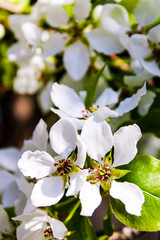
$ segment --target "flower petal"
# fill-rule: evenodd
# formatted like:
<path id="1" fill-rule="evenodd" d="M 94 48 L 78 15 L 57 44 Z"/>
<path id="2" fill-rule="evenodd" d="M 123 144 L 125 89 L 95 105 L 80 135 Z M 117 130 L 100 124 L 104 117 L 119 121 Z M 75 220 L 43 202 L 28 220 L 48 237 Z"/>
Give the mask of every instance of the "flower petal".
<path id="1" fill-rule="evenodd" d="M 76 20 L 80 21 L 88 17 L 91 9 L 91 4 L 90 0 L 76 0 L 75 4 L 73 8 L 73 11 L 75 15 L 76 19 Z"/>
<path id="2" fill-rule="evenodd" d="M 0 220 L 0 230 L 1 234 L 3 231 L 3 233 L 8 232 L 12 231 L 11 230 L 10 224 L 8 220 L 8 217 L 6 212 L 3 208 L 1 204 L 0 207 L 0 217 L 1 215 Z"/>
<path id="3" fill-rule="evenodd" d="M 52 177 L 48 178 L 45 178 L 38 181 L 35 185 L 32 192 L 31 197 L 31 201 L 33 205 L 37 207 L 50 206 L 57 203 L 62 198 L 64 194 L 63 185 L 63 181 L 61 177 Z"/>
<path id="4" fill-rule="evenodd" d="M 53 33 L 50 37 L 50 39 L 46 42 L 43 44 L 43 50 L 42 54 L 43 58 L 46 58 L 50 56 L 54 56 L 63 50 L 65 44 L 67 39 L 67 35 L 65 34 L 57 33 Z"/>
<path id="5" fill-rule="evenodd" d="M 151 50 L 149 48 L 147 36 L 140 34 L 135 34 L 131 36 L 129 40 L 129 52 L 133 58 L 139 59 L 144 58 L 146 58 L 150 53 L 151 55 Z"/>
<path id="6" fill-rule="evenodd" d="M 144 84 L 143 87 L 138 90 L 137 93 L 136 93 L 132 96 L 122 101 L 117 109 L 115 109 L 115 112 L 117 112 L 118 116 L 122 116 L 123 114 L 128 112 L 132 110 L 136 107 L 137 107 L 138 104 L 142 96 L 146 94 L 146 84 Z"/>
<path id="7" fill-rule="evenodd" d="M 68 231 L 64 224 L 60 221 L 56 219 L 54 219 L 50 217 L 48 217 L 48 221 L 51 227 L 53 235 L 56 239 L 64 239 L 64 235 L 65 236 L 67 231 Z"/>
<path id="8" fill-rule="evenodd" d="M 65 11 L 62 5 L 54 4 L 49 4 L 46 12 L 46 19 L 49 24 L 54 27 L 58 27 L 62 25 L 67 25 L 67 23 L 69 19 L 67 12 Z"/>
<path id="9" fill-rule="evenodd" d="M 147 71 L 156 76 L 160 76 L 160 71 L 159 67 L 156 62 L 157 61 L 149 61 L 141 60 L 141 62 L 143 66 Z"/>
<path id="10" fill-rule="evenodd" d="M 158 19 L 159 15 L 159 11 L 160 1 L 158 0 L 154 0 L 154 2 L 151 0 L 140 0 L 138 3 L 138 4 L 135 9 L 134 14 L 136 21 L 142 26 L 146 26 L 152 23 L 156 20 Z"/>
<path id="11" fill-rule="evenodd" d="M 34 178 L 39 179 L 43 177 L 47 176 L 55 169 L 54 165 L 55 161 L 54 160 L 47 152 L 37 150 L 34 152 L 28 151 L 24 152 L 21 158 L 18 162 L 18 166 L 20 170 L 24 176 Z"/>
<path id="12" fill-rule="evenodd" d="M 103 92 L 98 98 L 96 101 L 96 105 L 99 105 L 101 107 L 105 107 L 106 105 L 110 106 L 110 105 L 118 103 L 118 99 L 119 99 L 120 92 L 115 92 L 114 90 L 110 88 L 106 88 Z"/>
<path id="13" fill-rule="evenodd" d="M 83 186 L 86 182 L 86 179 L 88 175 L 88 169 L 85 169 L 78 172 L 74 173 L 72 173 L 70 175 L 70 182 L 68 190 L 66 194 L 66 196 L 76 196 L 80 191 Z"/>
<path id="14" fill-rule="evenodd" d="M 105 29 L 111 33 L 116 34 L 127 32 L 130 28 L 130 22 L 129 18 L 128 13 L 124 7 L 120 5 L 116 4 L 105 4 L 102 12 L 101 19 L 102 24 Z"/>
<path id="15" fill-rule="evenodd" d="M 125 204 L 125 208 L 128 213 L 138 216 L 142 216 L 141 215 L 142 206 L 145 200 L 144 197 L 142 190 L 136 185 L 132 183 L 124 182 L 122 183 L 114 181 L 113 180 L 110 191 L 110 195 L 114 198 L 118 199 L 124 203 Z"/>
<path id="16" fill-rule="evenodd" d="M 54 83 L 52 86 L 51 94 L 51 98 L 54 104 L 62 111 L 73 117 L 77 117 L 82 118 L 82 112 L 85 108 L 85 106 L 81 99 L 75 91 L 71 88 L 62 84 Z"/>
<path id="17" fill-rule="evenodd" d="M 18 170 L 17 164 L 20 157 L 21 157 L 21 153 L 18 149 L 11 147 L 7 148 L 0 149 L 0 166 L 10 171 L 15 172 Z"/>
<path id="18" fill-rule="evenodd" d="M 64 62 L 65 67 L 69 75 L 76 81 L 81 79 L 85 74 L 89 66 L 90 62 L 90 60 L 89 51 L 87 47 L 79 41 L 78 41 L 67 47 L 67 48 L 64 54 L 63 60 Z"/>
<path id="19" fill-rule="evenodd" d="M 87 38 L 89 42 L 93 49 L 101 53 L 103 53 L 107 55 L 123 52 L 124 48 L 120 42 L 117 36 L 111 34 L 106 31 L 105 29 L 101 28 L 96 28 L 90 32 L 86 33 Z"/>
<path id="20" fill-rule="evenodd" d="M 139 103 L 138 108 L 138 112 L 139 112 L 141 116 L 143 116 L 147 114 L 149 109 L 153 103 L 154 101 L 155 96 L 156 98 L 156 93 L 152 92 L 153 91 L 148 90 L 146 94 L 142 97 L 140 102 Z"/>
<path id="21" fill-rule="evenodd" d="M 91 114 L 98 118 L 102 120 L 105 120 L 109 118 L 110 117 L 117 117 L 118 115 L 114 110 L 113 112 L 110 108 L 106 107 L 102 107 L 104 108 L 101 108 Z"/>
<path id="22" fill-rule="evenodd" d="M 85 120 L 74 118 L 76 117 L 71 117 L 66 114 L 63 112 L 57 109 L 53 108 L 50 109 L 61 118 L 64 117 L 62 118 L 66 118 L 73 122 L 77 128 L 77 130 L 81 130 L 84 124 Z"/>
<path id="23" fill-rule="evenodd" d="M 38 26 L 30 22 L 25 22 L 25 23 L 21 25 L 21 29 L 25 39 L 27 42 L 29 46 L 38 47 L 39 44 L 41 39 L 41 34 L 40 29 L 37 27 Z"/>
<path id="24" fill-rule="evenodd" d="M 18 200 L 20 196 L 20 192 L 16 183 L 17 182 L 13 182 L 7 187 L 9 188 L 6 188 L 4 193 L 2 197 L 2 201 L 3 207 L 7 208 L 8 207 L 15 207 L 16 200 Z"/>
<path id="25" fill-rule="evenodd" d="M 99 121 L 95 118 L 91 117 L 90 118 L 86 120 L 84 125 L 82 129 L 81 135 L 82 139 L 86 145 L 86 149 L 89 156 L 94 159 L 100 161 L 101 161 L 101 157 L 105 157 L 104 156 L 107 152 L 111 150 L 112 146 L 112 133 L 109 124 L 104 121 Z"/>
<path id="26" fill-rule="evenodd" d="M 2 180 L 4 181 L 0 181 L 0 194 L 2 194 L 9 186 L 15 179 L 16 178 L 15 175 L 12 174 L 4 170 L 0 170 L 0 178 L 1 180 L 4 179 Z"/>
<path id="27" fill-rule="evenodd" d="M 85 185 L 83 185 L 82 189 L 81 189 L 79 197 L 81 202 L 82 207 L 80 215 L 85 216 L 92 216 L 92 215 L 94 211 L 100 204 L 102 200 L 102 198 L 100 194 L 100 188 L 99 186 L 95 184 L 91 184 L 88 182 L 86 182 Z"/>
<path id="28" fill-rule="evenodd" d="M 77 130 L 74 124 L 69 120 L 65 118 L 62 118 L 53 125 L 50 130 L 49 136 L 50 138 L 50 142 L 52 147 L 55 152 L 64 158 L 67 158 L 74 149 L 75 149 L 77 140 Z"/>
<path id="29" fill-rule="evenodd" d="M 152 28 L 151 29 L 148 34 L 148 38 L 154 42 L 158 44 L 159 44 L 160 40 L 160 24 Z"/>
<path id="30" fill-rule="evenodd" d="M 32 137 L 34 145 L 40 150 L 45 151 L 47 148 L 48 134 L 47 130 L 47 126 L 45 122 L 41 119 L 40 120 L 35 129 L 33 133 L 33 137 Z"/>
<path id="31" fill-rule="evenodd" d="M 19 62 L 23 60 L 25 60 L 33 55 L 33 53 L 29 47 L 25 42 L 21 41 L 19 42 L 18 42 L 12 45 L 9 49 L 7 54 L 9 58 L 9 60 L 17 62 Z"/>
<path id="32" fill-rule="evenodd" d="M 142 135 L 139 127 L 135 124 L 127 126 L 123 127 L 122 127 L 115 133 L 113 138 L 114 144 L 114 163 L 113 163 L 115 167 L 118 166 L 122 165 L 127 164 L 134 158 L 137 152 L 137 148 L 136 146 L 138 141 L 141 137 Z"/>
<path id="33" fill-rule="evenodd" d="M 79 135 L 77 137 L 77 141 L 76 143 L 78 152 L 77 153 L 77 158 L 75 162 L 73 163 L 76 165 L 80 167 L 81 168 L 83 168 L 85 163 L 86 157 L 86 148 L 84 143 Z"/>

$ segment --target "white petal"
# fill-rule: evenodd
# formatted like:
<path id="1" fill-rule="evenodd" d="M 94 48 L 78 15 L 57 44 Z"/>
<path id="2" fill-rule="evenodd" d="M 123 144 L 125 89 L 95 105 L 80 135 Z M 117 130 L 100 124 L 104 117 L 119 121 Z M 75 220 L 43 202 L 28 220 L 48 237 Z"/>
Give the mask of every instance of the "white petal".
<path id="1" fill-rule="evenodd" d="M 157 61 L 149 61 L 141 60 L 141 62 L 143 66 L 147 71 L 156 76 L 160 76 L 160 71 L 159 67 L 156 62 Z"/>
<path id="2" fill-rule="evenodd" d="M 148 34 L 148 38 L 154 42 L 158 44 L 160 41 L 160 24 L 152 28 L 151 29 Z"/>
<path id="3" fill-rule="evenodd" d="M 89 42 L 93 49 L 101 53 L 103 53 L 107 55 L 123 52 L 124 48 L 120 42 L 118 38 L 118 36 L 113 35 L 107 32 L 105 29 L 101 28 L 96 28 L 90 32 L 86 33 L 87 39 L 88 37 Z"/>
<path id="4" fill-rule="evenodd" d="M 160 1 L 158 0 L 140 0 L 138 3 L 138 4 L 135 9 L 134 14 L 136 20 L 141 26 L 145 26 L 152 23 L 159 17 L 159 13 Z"/>
<path id="5" fill-rule="evenodd" d="M 127 126 L 123 127 L 122 127 L 115 133 L 113 138 L 114 140 L 114 166 L 118 166 L 126 164 L 133 160 L 133 159 L 137 153 L 137 148 L 136 146 L 138 141 L 141 137 L 142 136 L 140 128 L 135 124 Z"/>
<path id="6" fill-rule="evenodd" d="M 66 196 L 76 196 L 80 191 L 83 186 L 86 182 L 86 179 L 88 175 L 88 169 L 85 169 L 78 172 L 74 173 L 72 173 L 70 175 L 70 179 L 69 183 L 70 182 L 68 190 L 66 194 Z"/>
<path id="7" fill-rule="evenodd" d="M 81 135 L 82 139 L 86 145 L 86 148 L 88 155 L 92 158 L 96 160 L 101 161 L 101 157 L 105 157 L 104 156 L 107 152 L 111 150 L 112 146 L 112 134 L 110 126 L 104 121 L 97 121 L 95 118 L 91 117 L 90 118 L 86 120 L 84 125 L 82 129 Z"/>
<path id="8" fill-rule="evenodd" d="M 60 201 L 64 194 L 63 185 L 63 181 L 61 177 L 51 177 L 49 178 L 45 178 L 38 181 L 35 185 L 32 192 L 31 197 L 31 201 L 33 205 L 37 207 L 50 206 Z"/>
<path id="9" fill-rule="evenodd" d="M 51 3 L 54 4 L 63 5 L 67 5 L 73 3 L 74 0 L 57 0 L 59 1 L 55 0 L 51 0 Z"/>
<path id="10" fill-rule="evenodd" d="M 2 194 L 9 186 L 15 179 L 16 178 L 15 175 L 12 174 L 4 170 L 0 170 L 0 181 L 1 179 L 0 184 L 0 194 Z"/>
<path id="11" fill-rule="evenodd" d="M 91 114 L 98 118 L 102 120 L 105 120 L 109 118 L 110 117 L 116 117 L 119 115 L 114 111 L 110 110 L 110 108 L 106 107 L 102 107 L 104 108 L 101 108 Z"/>
<path id="12" fill-rule="evenodd" d="M 114 110 L 117 112 L 118 116 L 122 116 L 123 114 L 132 110 L 136 107 L 137 107 L 138 104 L 142 96 L 146 94 L 146 84 L 144 84 L 143 87 L 138 90 L 137 93 L 136 93 L 132 96 L 128 98 L 127 98 L 121 102 L 118 108 Z"/>
<path id="13" fill-rule="evenodd" d="M 50 37 L 50 38 L 47 42 L 43 44 L 43 50 L 42 54 L 43 58 L 46 58 L 50 56 L 54 56 L 63 50 L 64 46 L 66 42 L 67 36 L 66 34 L 57 33 L 53 33 Z"/>
<path id="14" fill-rule="evenodd" d="M 82 207 L 80 215 L 85 216 L 92 216 L 92 215 L 94 211 L 100 204 L 102 200 L 102 198 L 100 194 L 100 188 L 99 186 L 95 184 L 91 184 L 87 182 L 86 182 L 85 186 L 84 184 L 80 192 L 79 198 L 80 198 L 81 203 Z"/>
<path id="15" fill-rule="evenodd" d="M 34 178 L 39 179 L 43 177 L 47 176 L 53 171 L 55 167 L 54 166 L 55 161 L 54 160 L 47 152 L 36 150 L 35 152 L 28 151 L 24 152 L 21 158 L 18 162 L 18 166 L 20 170 L 23 174 L 24 176 Z"/>
<path id="16" fill-rule="evenodd" d="M 74 124 L 69 120 L 65 118 L 62 118 L 53 125 L 50 130 L 49 136 L 50 138 L 50 142 L 52 147 L 55 152 L 64 158 L 67 158 L 74 149 L 75 149 L 77 140 L 77 130 Z"/>
<path id="17" fill-rule="evenodd" d="M 98 106 L 103 107 L 107 105 L 110 107 L 111 104 L 116 104 L 118 101 L 120 92 L 115 92 L 114 90 L 110 88 L 106 88 L 103 92 L 98 98 L 96 101 L 96 105 L 100 105 Z"/>
<path id="18" fill-rule="evenodd" d="M 62 111 L 73 117 L 78 117 L 82 118 L 82 112 L 85 108 L 85 106 L 81 99 L 75 91 L 71 88 L 62 84 L 55 83 L 52 85 L 51 98 L 52 100 L 55 105 L 56 106 Z"/>
<path id="19" fill-rule="evenodd" d="M 9 187 L 5 189 L 6 191 L 4 193 L 2 197 L 2 201 L 3 207 L 7 208 L 8 207 L 14 207 L 15 205 L 16 200 L 19 199 L 20 193 L 20 192 L 16 183 L 17 182 L 12 182 L 9 186 Z"/>
<path id="20" fill-rule="evenodd" d="M 81 168 L 83 168 L 85 163 L 86 157 L 86 148 L 84 143 L 81 138 L 82 137 L 78 135 L 77 138 L 77 144 L 76 142 L 78 152 L 77 153 L 77 158 L 75 162 L 73 163 L 76 165 L 80 167 Z"/>
<path id="21" fill-rule="evenodd" d="M 123 33 L 121 32 L 126 32 L 130 27 L 130 22 L 129 18 L 128 13 L 124 7 L 120 5 L 116 4 L 105 4 L 102 12 L 101 19 L 102 24 L 105 29 L 111 33 L 116 34 Z"/>
<path id="22" fill-rule="evenodd" d="M 0 166 L 10 171 L 15 172 L 18 170 L 17 164 L 20 157 L 21 157 L 21 153 L 18 149 L 10 147 L 8 148 L 6 148 L 0 149 Z"/>
<path id="23" fill-rule="evenodd" d="M 90 0 L 76 0 L 75 4 L 73 8 L 73 11 L 76 17 L 76 20 L 81 21 L 83 19 L 87 18 L 89 15 L 91 8 L 91 4 Z"/>
<path id="24" fill-rule="evenodd" d="M 155 96 L 156 98 L 156 94 L 153 92 L 149 90 L 148 90 L 146 94 L 147 95 L 145 95 L 142 97 L 140 103 L 139 101 L 138 112 L 139 112 L 141 116 L 143 116 L 147 114 L 149 109 L 153 103 L 154 101 Z"/>
<path id="25" fill-rule="evenodd" d="M 8 220 L 8 217 L 6 212 L 3 208 L 1 204 L 0 207 L 0 217 L 1 215 L 0 220 L 0 232 L 6 233 L 4 232 L 10 232 L 11 230 L 10 224 Z"/>
<path id="26" fill-rule="evenodd" d="M 78 41 L 67 47 L 67 48 L 64 54 L 64 58 L 63 59 L 65 67 L 69 75 L 76 81 L 81 79 L 85 74 L 89 66 L 90 62 L 90 60 L 89 51 L 87 47 L 79 41 Z"/>
<path id="27" fill-rule="evenodd" d="M 129 52 L 133 58 L 135 58 L 139 59 L 147 57 L 151 52 L 150 48 L 149 50 L 148 40 L 146 36 L 141 34 L 135 34 L 130 37 L 129 46 Z"/>
<path id="28" fill-rule="evenodd" d="M 66 25 L 69 19 L 67 12 L 63 9 L 62 5 L 54 4 L 49 4 L 47 10 L 46 15 L 46 19 L 49 24 L 54 27 L 58 27 L 62 25 Z"/>
<path id="29" fill-rule="evenodd" d="M 48 221 L 51 227 L 53 235 L 56 239 L 64 239 L 64 235 L 65 236 L 67 231 L 68 231 L 64 224 L 60 221 L 56 219 L 54 219 L 50 217 L 48 217 Z"/>
<path id="30" fill-rule="evenodd" d="M 139 73 L 136 75 L 129 76 L 129 75 L 124 76 L 124 83 L 128 86 L 132 88 L 137 87 L 143 86 L 141 85 L 146 81 L 150 80 L 152 78 L 152 74 L 147 71 L 148 70 L 143 70 L 143 71 Z"/>
<path id="31" fill-rule="evenodd" d="M 38 26 L 30 22 L 24 22 L 26 23 L 22 24 L 21 29 L 23 33 L 24 37 L 28 44 L 29 45 L 34 47 L 38 47 L 39 44 L 41 39 L 41 34 L 40 29 L 37 27 Z"/>
<path id="32" fill-rule="evenodd" d="M 18 62 L 22 60 L 26 60 L 26 58 L 31 57 L 33 54 L 31 50 L 28 45 L 24 42 L 18 42 L 14 44 L 9 48 L 9 49 L 7 54 L 9 58 L 9 60 L 13 61 Z"/>
<path id="33" fill-rule="evenodd" d="M 40 150 L 45 151 L 47 148 L 48 134 L 47 130 L 47 126 L 45 122 L 41 119 L 40 120 L 35 129 L 33 133 L 33 137 L 32 137 L 34 145 Z"/>
<path id="34" fill-rule="evenodd" d="M 85 120 L 74 118 L 76 117 L 71 117 L 65 113 L 57 109 L 53 108 L 50 109 L 55 113 L 61 118 L 63 117 L 68 119 L 74 123 L 77 128 L 77 130 L 81 130 L 84 124 Z"/>
<path id="35" fill-rule="evenodd" d="M 144 197 L 142 190 L 136 185 L 132 183 L 124 182 L 122 183 L 114 181 L 113 180 L 110 191 L 110 195 L 114 198 L 121 200 L 125 205 L 125 208 L 128 213 L 138 216 L 142 216 L 141 215 L 142 206 L 145 200 Z"/>

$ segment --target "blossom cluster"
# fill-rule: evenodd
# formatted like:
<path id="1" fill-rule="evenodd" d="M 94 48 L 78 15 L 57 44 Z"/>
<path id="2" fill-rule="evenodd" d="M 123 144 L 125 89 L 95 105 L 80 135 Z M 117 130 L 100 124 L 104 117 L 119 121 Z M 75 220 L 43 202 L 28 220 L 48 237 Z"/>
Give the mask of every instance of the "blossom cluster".
<path id="1" fill-rule="evenodd" d="M 132 122 L 125 126 L 115 126 L 119 119 L 137 108 L 140 116 L 146 115 L 156 96 L 155 92 L 147 89 L 147 81 L 156 76 L 160 77 L 160 64 L 159 60 L 160 52 L 160 24 L 158 24 L 160 0 L 150 1 L 139 0 L 131 16 L 124 6 L 118 3 L 95 4 L 90 0 L 39 0 L 32 6 L 30 14 L 14 14 L 9 16 L 9 26 L 17 40 L 8 49 L 8 59 L 17 64 L 18 68 L 14 81 L 14 90 L 21 94 L 39 94 L 38 98 L 44 111 L 48 111 L 59 119 L 48 129 L 44 120 L 40 119 L 30 140 L 25 140 L 21 149 L 7 148 L 0 150 L 0 203 L 0 239 L 10 239 L 6 236 L 12 237 L 16 228 L 16 240 L 59 239 L 69 239 L 72 232 L 63 221 L 63 217 L 59 217 L 54 208 L 58 204 L 71 197 L 80 204 L 80 216 L 90 217 L 101 204 L 103 196 L 119 200 L 123 205 L 127 213 L 140 218 L 145 200 L 144 191 L 136 184 L 122 179 L 131 171 L 125 168 L 136 156 L 138 152 L 137 143 L 143 135 L 138 124 Z M 123 75 L 123 83 L 130 92 L 125 95 L 122 88 L 112 88 L 110 83 L 105 84 L 105 87 L 93 103 L 87 102 L 87 97 L 100 87 L 97 83 L 100 78 L 109 82 L 111 71 L 106 63 L 106 59 L 122 55 L 125 52 L 131 61 L 127 66 L 132 75 Z M 89 81 L 93 77 L 97 79 L 96 85 L 79 92 L 63 83 L 62 79 L 51 78 L 52 73 L 55 73 L 59 61 L 68 79 L 75 82 Z M 12 222 L 8 220 L 7 209 L 14 208 L 15 213 L 12 217 Z M 48 78 L 46 83 L 44 79 L 45 73 Z M 97 71 L 100 75 L 96 75 Z"/>

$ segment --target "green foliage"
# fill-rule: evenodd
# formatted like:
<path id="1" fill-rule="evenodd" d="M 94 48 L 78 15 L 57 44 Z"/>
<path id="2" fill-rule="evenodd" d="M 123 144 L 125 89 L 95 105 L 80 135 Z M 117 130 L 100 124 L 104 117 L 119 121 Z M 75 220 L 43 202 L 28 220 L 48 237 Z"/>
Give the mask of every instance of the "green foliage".
<path id="1" fill-rule="evenodd" d="M 67 238 L 70 240 L 90 240 L 97 240 L 97 237 L 93 227 L 88 217 L 80 216 L 80 214 L 79 201 L 73 208 L 69 215 L 65 221 L 66 227 L 67 227 L 69 231 L 74 232 Z"/>
<path id="2" fill-rule="evenodd" d="M 86 88 L 87 92 L 87 95 L 85 99 L 85 105 L 87 108 L 87 109 L 93 105 L 95 98 L 97 86 L 99 79 L 104 70 L 106 66 L 107 62 L 106 62 L 102 68 L 97 73 L 93 75 L 88 79 L 87 80 Z"/>
<path id="3" fill-rule="evenodd" d="M 160 207 L 160 183 L 159 179 L 160 173 L 160 160 L 150 156 L 146 155 L 137 155 L 133 161 L 124 168 L 132 171 L 121 179 L 122 182 L 125 181 L 133 183 L 140 187 L 142 189 L 145 199 L 142 209 L 141 216 L 137 216 L 128 214 L 125 209 L 124 205 L 121 201 L 111 198 L 111 206 L 113 211 L 115 215 L 121 222 L 130 227 L 142 231 L 160 231 L 160 215 L 159 211 Z"/>
<path id="4" fill-rule="evenodd" d="M 112 212 L 110 208 L 110 206 L 108 210 L 108 211 L 103 220 L 103 227 L 104 231 L 107 236 L 112 236 L 114 229 L 112 222 Z M 104 237 L 106 237 L 105 235 Z"/>
<path id="5" fill-rule="evenodd" d="M 139 1 L 140 0 L 129 1 L 131 0 L 121 0 L 119 3 L 123 6 L 125 7 L 128 12 L 134 12 L 135 9 Z"/>

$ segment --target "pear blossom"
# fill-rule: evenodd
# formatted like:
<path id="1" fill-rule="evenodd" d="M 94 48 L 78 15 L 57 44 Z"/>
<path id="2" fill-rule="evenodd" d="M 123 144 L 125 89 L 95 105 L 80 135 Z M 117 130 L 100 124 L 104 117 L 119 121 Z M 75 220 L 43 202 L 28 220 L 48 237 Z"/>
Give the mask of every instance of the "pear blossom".
<path id="1" fill-rule="evenodd" d="M 65 190 L 68 186 L 69 182 L 68 182 L 70 174 L 75 174 L 78 172 L 83 174 L 83 170 L 80 169 L 83 168 L 86 156 L 85 146 L 79 137 L 77 130 L 74 124 L 69 120 L 64 118 L 61 119 L 52 126 L 49 134 L 50 138 L 50 143 L 53 150 L 59 155 L 53 158 L 48 152 L 42 151 L 37 150 L 32 152 L 33 151 L 26 151 L 18 162 L 18 166 L 23 175 L 30 178 L 35 179 L 36 183 L 31 194 L 30 200 L 33 205 L 37 207 L 44 206 L 49 206 L 55 204 L 63 197 Z M 77 157 L 74 151 L 77 146 Z"/>
<path id="2" fill-rule="evenodd" d="M 23 222 L 18 227 L 16 232 L 17 238 L 17 240 L 25 240 L 29 239 L 32 240 L 39 239 L 39 240 L 56 238 L 57 239 L 63 239 L 67 233 L 67 229 L 64 224 L 60 221 L 47 215 L 48 214 L 44 211 L 39 209 L 35 209 L 33 212 L 29 213 L 25 213 L 14 218 L 12 219 L 18 221 L 16 220 Z"/>
<path id="3" fill-rule="evenodd" d="M 118 108 L 113 110 L 109 109 L 111 108 L 117 103 L 118 103 L 119 92 L 116 92 L 110 88 L 106 88 L 101 95 L 97 99 L 95 103 L 90 109 L 86 109 L 85 105 L 83 101 L 79 95 L 72 89 L 62 84 L 60 86 L 58 83 L 54 83 L 52 86 L 51 94 L 51 98 L 55 106 L 59 108 L 60 109 L 52 108 L 51 109 L 52 111 L 57 114 L 61 117 L 66 117 L 71 120 L 76 124 L 77 128 L 78 129 L 82 129 L 82 127 L 84 123 L 87 118 L 93 115 L 103 120 L 108 118 L 111 117 L 116 117 L 121 116 L 125 113 L 130 111 L 135 108 L 138 104 L 141 98 L 146 92 L 146 88 L 145 83 L 142 88 L 137 91 L 137 93 L 130 97 L 122 101 L 121 102 Z"/>
<path id="4" fill-rule="evenodd" d="M 63 59 L 65 67 L 69 75 L 76 81 L 81 79 L 85 74 L 89 66 L 90 60 L 90 56 L 89 49 L 83 42 L 83 30 L 80 24 L 82 20 L 88 17 L 91 9 L 91 5 L 90 0 L 76 0 L 73 7 L 74 21 L 69 24 L 69 18 L 68 14 L 63 7 L 64 4 L 69 4 L 74 1 L 59 1 L 61 2 L 52 1 L 48 6 L 46 13 L 46 19 L 49 24 L 54 27 L 60 27 L 66 26 L 68 30 L 68 33 L 55 33 L 51 34 L 50 38 L 47 42 L 43 44 L 43 52 L 42 54 L 45 59 L 49 56 L 53 56 L 60 52 L 65 48 Z M 69 45 L 68 42 L 72 42 Z M 73 36 L 74 30 L 75 32 Z M 70 35 L 71 32 L 71 37 Z"/>
<path id="5" fill-rule="evenodd" d="M 144 1 L 146 0 L 140 0 L 137 5 L 134 11 L 134 16 L 136 21 L 136 25 L 134 24 L 132 25 L 127 11 L 122 5 L 116 4 L 112 4 L 108 3 L 103 5 L 98 5 L 94 11 L 95 18 L 99 19 L 100 23 L 98 27 L 86 33 L 86 35 L 92 48 L 99 52 L 106 54 L 106 55 L 111 54 L 120 53 L 125 50 L 128 50 L 129 46 L 129 39 L 132 34 L 137 33 L 142 33 L 144 27 L 158 19 L 159 13 L 157 6 L 160 6 L 160 1 L 156 0 L 156 3 L 150 0 Z"/>
<path id="6" fill-rule="evenodd" d="M 144 203 L 144 196 L 142 190 L 136 185 L 132 183 L 124 182 L 117 182 L 116 179 L 118 179 L 126 174 L 125 170 L 116 169 L 119 166 L 124 165 L 129 163 L 134 158 L 137 153 L 137 149 L 136 145 L 141 136 L 141 132 L 138 126 L 135 124 L 123 127 L 122 127 L 116 132 L 112 135 L 111 129 L 108 123 L 104 121 L 99 121 L 93 116 L 87 120 L 84 125 L 81 134 L 82 140 L 84 141 L 88 155 L 94 160 L 93 165 L 94 169 L 90 168 L 86 176 L 86 182 L 84 176 L 82 187 L 76 190 L 74 178 L 73 177 L 70 181 L 71 186 L 68 191 L 68 196 L 73 195 L 77 195 L 79 191 L 79 196 L 82 206 L 81 215 L 87 216 L 91 216 L 95 209 L 100 205 L 102 198 L 100 192 L 100 186 L 106 192 L 110 192 L 111 197 L 121 200 L 125 204 L 125 208 L 128 213 L 138 216 L 140 216 L 143 203 Z M 112 161 L 112 154 L 107 155 L 111 150 L 114 146 L 113 157 L 113 164 Z M 71 187 L 73 183 L 74 187 Z"/>
<path id="7" fill-rule="evenodd" d="M 159 35 L 160 29 L 160 25 L 158 25 L 150 29 L 147 35 L 139 34 L 135 34 L 130 37 L 129 44 L 129 52 L 132 57 L 139 60 L 145 69 L 152 74 L 158 76 L 160 76 L 159 61 L 159 55 L 160 49 L 159 51 L 160 33 Z"/>
<path id="8" fill-rule="evenodd" d="M 31 20 L 29 15 L 22 15 L 14 14 L 16 15 L 11 15 L 9 19 L 11 29 L 13 30 L 16 37 L 18 41 L 11 46 L 8 51 L 8 56 L 11 61 L 17 62 L 21 62 L 21 61 L 31 57 L 34 55 L 36 49 L 39 45 L 41 40 L 41 32 L 38 26 Z"/>

